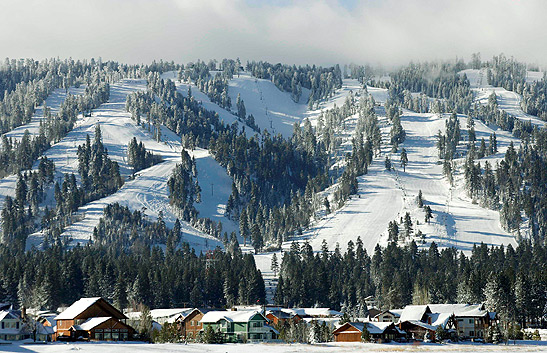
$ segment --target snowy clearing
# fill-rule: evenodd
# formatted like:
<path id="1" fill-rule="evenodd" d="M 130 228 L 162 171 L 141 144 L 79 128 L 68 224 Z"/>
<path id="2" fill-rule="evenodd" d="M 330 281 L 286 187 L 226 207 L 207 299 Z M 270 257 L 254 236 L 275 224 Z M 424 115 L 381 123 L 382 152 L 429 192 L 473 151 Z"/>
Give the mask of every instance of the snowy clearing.
<path id="1" fill-rule="evenodd" d="M 222 344 L 218 345 L 202 344 L 162 344 L 126 343 L 59 343 L 44 345 L 24 345 L 20 344 L 8 345 L 0 345 L 0 351 L 7 352 L 37 352 L 41 353 L 78 351 L 91 353 L 126 352 L 187 352 L 236 353 L 255 352 L 259 351 L 263 353 L 294 352 L 324 353 L 331 352 L 355 352 L 359 351 L 374 352 L 495 352 L 547 352 L 547 347 L 544 342 L 528 342 L 521 342 L 517 345 L 491 345 L 466 343 L 460 344 L 425 344 L 419 345 L 390 343 L 392 344 L 334 343 L 328 343 L 312 345 L 300 344 Z"/>

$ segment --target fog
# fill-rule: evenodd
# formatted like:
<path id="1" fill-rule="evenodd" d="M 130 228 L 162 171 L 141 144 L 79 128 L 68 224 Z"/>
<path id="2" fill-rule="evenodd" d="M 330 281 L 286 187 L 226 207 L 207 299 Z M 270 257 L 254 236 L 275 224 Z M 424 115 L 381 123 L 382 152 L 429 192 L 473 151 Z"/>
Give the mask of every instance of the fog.
<path id="1" fill-rule="evenodd" d="M 198 59 L 236 58 L 300 64 L 367 63 L 389 66 L 405 63 L 409 61 L 462 58 L 468 60 L 473 52 L 480 52 L 483 60 L 500 53 L 543 66 L 547 63 L 547 20 L 547 1 L 535 0 L 492 0 L 488 1 L 468 0 L 449 1 L 441 0 L 367 0 L 363 1 L 337 0 L 300 1 L 244 0 L 120 0 L 116 1 L 96 0 L 83 1 L 79 0 L 2 0 L 0 6 L 0 57 L 21 58 L 71 57 L 76 59 L 98 57 L 132 63 L 146 63 L 159 59 L 186 62 Z"/>

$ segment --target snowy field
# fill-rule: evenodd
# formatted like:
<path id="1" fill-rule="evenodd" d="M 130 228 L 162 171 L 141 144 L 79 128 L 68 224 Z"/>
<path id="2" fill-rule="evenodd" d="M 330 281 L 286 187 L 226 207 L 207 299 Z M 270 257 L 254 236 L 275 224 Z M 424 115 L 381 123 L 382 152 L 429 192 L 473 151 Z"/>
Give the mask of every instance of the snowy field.
<path id="1" fill-rule="evenodd" d="M 284 352 L 305 353 L 324 353 L 369 352 L 500 352 L 547 352 L 547 345 L 543 342 L 520 342 L 516 345 L 452 344 L 426 344 L 422 345 L 404 344 L 329 343 L 312 345 L 300 344 L 227 344 L 217 345 L 195 344 L 155 344 L 133 343 L 57 343 L 45 345 L 23 345 L 19 344 L 9 345 L 0 345 L 0 352 L 19 352 L 58 353 L 79 351 L 89 353 L 126 352 L 130 353 L 147 352 L 177 352 L 200 353 L 204 352 L 217 353 L 244 353 L 249 352 L 276 353 Z"/>

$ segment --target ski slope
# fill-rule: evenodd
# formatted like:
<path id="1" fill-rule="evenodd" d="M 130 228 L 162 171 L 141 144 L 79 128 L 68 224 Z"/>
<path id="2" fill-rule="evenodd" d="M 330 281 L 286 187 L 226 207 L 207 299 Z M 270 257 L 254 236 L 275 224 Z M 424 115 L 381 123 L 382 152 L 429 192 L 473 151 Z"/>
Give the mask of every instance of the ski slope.
<path id="1" fill-rule="evenodd" d="M 438 164 L 438 154 L 436 146 L 436 135 L 438 131 L 444 132 L 447 117 L 434 114 L 421 114 L 405 110 L 400 118 L 407 135 L 406 141 L 399 147 L 407 150 L 409 162 L 405 172 L 400 165 L 400 152 L 392 154 L 388 143 L 390 127 L 382 109 L 378 109 L 384 145 L 381 156 L 374 159 L 367 174 L 358 178 L 359 190 L 342 208 L 318 221 L 300 237 L 295 239 L 299 242 L 308 241 L 317 252 L 324 240 L 332 251 L 338 244 L 343 252 L 349 240 L 355 241 L 359 236 L 370 255 L 377 244 L 385 245 L 387 241 L 387 227 L 390 221 L 396 220 L 399 222 L 406 212 L 410 212 L 414 225 L 414 234 L 419 230 L 425 234 L 425 247 L 433 241 L 442 247 L 454 247 L 468 253 L 475 243 L 483 242 L 489 245 L 516 244 L 514 236 L 504 231 L 499 224 L 499 212 L 483 208 L 468 197 L 465 193 L 463 175 L 456 173 L 454 186 L 451 186 L 442 173 L 442 165 Z M 484 138 L 487 142 L 490 134 L 496 132 L 498 144 L 498 154 L 484 158 L 493 165 L 504 153 L 511 141 L 518 142 L 510 133 L 476 122 L 475 127 L 477 139 Z M 429 224 L 424 223 L 425 214 L 423 209 L 418 208 L 416 198 L 421 189 L 426 203 L 432 208 L 433 218 Z M 383 104 L 387 97 L 387 90 L 369 87 L 368 92 L 372 94 L 376 102 Z M 394 167 L 394 171 L 385 171 L 384 160 L 386 155 L 390 156 Z M 460 116 L 460 126 L 465 130 L 466 116 Z M 271 254 L 260 260 L 266 266 L 271 259 Z M 458 159 L 456 163 L 463 164 L 463 159 Z M 290 247 L 289 241 L 282 248 Z M 350 129 L 354 128 L 354 124 L 348 124 Z M 346 141 L 352 135 L 349 131 Z M 403 225 L 399 224 L 402 234 Z"/>
<path id="2" fill-rule="evenodd" d="M 294 102 L 289 93 L 281 91 L 269 80 L 256 78 L 247 73 L 243 72 L 229 81 L 229 88 L 228 92 L 234 107 L 239 94 L 244 102 L 247 114 L 248 115 L 252 114 L 261 130 L 267 129 L 273 135 L 281 134 L 283 137 L 288 138 L 292 135 L 295 123 L 301 123 L 306 118 L 313 122 L 322 110 L 331 109 L 334 105 L 341 106 L 350 92 L 356 93 L 362 86 L 357 80 L 349 79 L 344 79 L 341 88 L 336 91 L 332 97 L 324 101 L 319 104 L 319 109 L 309 110 L 307 103 L 309 96 L 309 90 L 303 88 L 303 92 L 298 102 Z"/>
<path id="3" fill-rule="evenodd" d="M 220 120 L 224 122 L 227 125 L 231 125 L 237 123 L 240 128 L 245 128 L 246 136 L 250 138 L 256 134 L 256 132 L 243 122 L 238 120 L 238 117 L 231 112 L 219 106 L 215 103 L 213 103 L 207 95 L 199 90 L 195 84 L 187 82 L 181 82 L 177 80 L 177 72 L 171 71 L 161 74 L 161 78 L 165 80 L 169 79 L 174 81 L 178 92 L 182 94 L 184 97 L 188 97 L 188 89 L 191 88 L 191 93 L 195 100 L 199 102 L 204 109 L 215 112 L 219 115 Z"/>
<path id="4" fill-rule="evenodd" d="M 493 87 L 487 83 L 486 73 L 485 69 L 478 70 L 468 69 L 460 72 L 461 75 L 465 74 L 469 80 L 471 89 L 474 94 L 475 101 L 485 105 L 488 103 L 488 99 L 491 94 L 495 93 L 499 109 L 505 111 L 509 114 L 523 121 L 531 121 L 533 125 L 545 126 L 545 122 L 532 115 L 526 114 L 521 108 L 520 103 L 522 99 L 520 95 L 513 91 L 509 91 L 502 87 Z M 527 71 L 527 82 L 532 82 L 540 79 L 544 76 L 542 72 L 535 72 Z"/>
<path id="5" fill-rule="evenodd" d="M 162 142 L 155 141 L 146 129 L 137 125 L 125 110 L 125 103 L 127 95 L 138 90 L 146 90 L 146 82 L 142 80 L 127 80 L 111 85 L 110 100 L 94 111 L 91 116 L 80 120 L 76 128 L 67 135 L 67 137 L 47 151 L 45 155 L 56 163 L 57 173 L 73 173 L 77 175 L 77 146 L 83 144 L 88 134 L 93 137 L 96 124 L 101 126 L 103 143 L 108 150 L 110 158 L 118 162 L 121 174 L 126 177 L 132 174 L 132 168 L 127 164 L 126 155 L 127 144 L 134 137 L 143 142 L 148 150 L 163 157 L 164 161 L 157 165 L 139 172 L 133 180 L 129 180 L 119 191 L 109 196 L 80 207 L 77 217 L 84 218 L 66 228 L 62 236 L 73 240 L 72 244 L 85 243 L 89 241 L 95 227 L 101 218 L 104 207 L 111 203 L 117 202 L 134 210 L 144 210 L 146 214 L 155 219 L 161 211 L 167 225 L 172 227 L 177 217 L 177 212 L 169 204 L 167 182 L 173 169 L 180 160 L 180 137 L 162 126 Z M 217 184 L 217 193 L 210 196 L 203 195 L 202 203 L 197 207 L 202 217 L 209 217 L 216 221 L 223 220 L 228 230 L 233 228 L 232 222 L 224 218 L 224 209 L 231 187 L 231 180 L 224 172 L 224 179 L 219 170 L 214 168 L 215 160 L 205 151 L 198 149 L 190 154 L 196 158 L 198 173 L 198 183 L 203 184 Z M 182 221 L 183 231 L 183 240 L 189 242 L 197 251 L 214 248 L 221 245 L 215 238 L 208 236 Z M 29 237 L 26 247 L 39 246 L 43 238 L 40 231 Z"/>
<path id="6" fill-rule="evenodd" d="M 85 85 L 81 85 L 77 88 L 75 87 L 71 87 L 67 90 L 59 88 L 55 89 L 46 99 L 41 105 L 37 107 L 29 123 L 16 128 L 6 133 L 5 136 L 18 140 L 22 138 L 26 130 L 28 130 L 31 136 L 38 135 L 40 130 L 40 123 L 44 118 L 44 110 L 46 106 L 51 110 L 51 114 L 55 115 L 58 111 L 61 105 L 65 100 L 67 96 L 67 93 L 73 95 L 83 95 L 85 91 Z"/>

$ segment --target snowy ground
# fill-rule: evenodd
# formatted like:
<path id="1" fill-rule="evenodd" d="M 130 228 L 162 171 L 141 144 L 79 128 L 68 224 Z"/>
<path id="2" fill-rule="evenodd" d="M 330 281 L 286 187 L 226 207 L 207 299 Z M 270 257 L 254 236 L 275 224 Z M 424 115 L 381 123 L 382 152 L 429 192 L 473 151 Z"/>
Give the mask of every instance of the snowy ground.
<path id="1" fill-rule="evenodd" d="M 482 104 L 487 104 L 489 96 L 494 92 L 496 95 L 499 109 L 505 111 L 509 114 L 521 120 L 530 121 L 536 125 L 544 126 L 546 123 L 536 117 L 523 112 L 520 106 L 521 96 L 513 91 L 509 91 L 502 87 L 495 87 L 488 85 L 486 75 L 486 69 L 477 70 L 469 69 L 460 72 L 460 74 L 466 74 L 468 79 L 470 82 L 470 86 L 475 96 L 475 100 Z M 527 81 L 530 82 L 541 79 L 543 76 L 543 72 L 532 72 L 528 71 Z"/>
<path id="2" fill-rule="evenodd" d="M 408 344 L 338 343 L 329 343 L 312 345 L 300 344 L 227 344 L 217 345 L 195 344 L 161 344 L 127 343 L 59 343 L 44 345 L 25 345 L 18 343 L 11 345 L 0 345 L 0 352 L 37 352 L 41 353 L 78 351 L 92 353 L 126 352 L 130 353 L 145 352 L 183 352 L 238 353 L 255 352 L 259 351 L 265 353 L 291 352 L 314 353 L 341 352 L 339 353 L 364 351 L 369 352 L 490 352 L 547 352 L 547 345 L 543 342 L 520 342 L 516 345 L 498 345 L 465 343 L 461 344 L 424 344 L 420 345 Z"/>
<path id="3" fill-rule="evenodd" d="M 17 140 L 21 139 L 27 129 L 31 135 L 39 135 L 40 123 L 44 117 L 44 107 L 50 108 L 52 115 L 55 115 L 66 98 L 67 92 L 65 89 L 58 88 L 53 91 L 44 102 L 43 104 L 36 108 L 30 122 L 6 133 L 6 136 Z M 85 91 L 85 85 L 82 85 L 77 88 L 72 86 L 68 89 L 68 93 L 72 95 L 83 95 Z"/>

